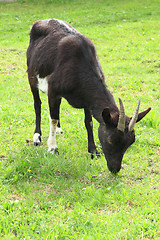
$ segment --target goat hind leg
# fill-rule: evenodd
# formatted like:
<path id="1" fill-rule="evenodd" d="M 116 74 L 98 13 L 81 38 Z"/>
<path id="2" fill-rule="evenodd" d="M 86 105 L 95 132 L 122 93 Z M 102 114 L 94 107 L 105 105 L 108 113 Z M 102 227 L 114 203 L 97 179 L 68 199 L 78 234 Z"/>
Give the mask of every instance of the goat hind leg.
<path id="1" fill-rule="evenodd" d="M 48 150 L 49 152 L 53 151 L 58 153 L 58 148 L 56 144 L 56 132 L 57 128 L 60 128 L 59 117 L 59 109 L 61 101 L 61 99 L 56 99 L 56 100 L 53 98 L 49 98 L 49 102 L 50 116 L 50 132 L 49 137 L 47 142 L 48 146 Z"/>

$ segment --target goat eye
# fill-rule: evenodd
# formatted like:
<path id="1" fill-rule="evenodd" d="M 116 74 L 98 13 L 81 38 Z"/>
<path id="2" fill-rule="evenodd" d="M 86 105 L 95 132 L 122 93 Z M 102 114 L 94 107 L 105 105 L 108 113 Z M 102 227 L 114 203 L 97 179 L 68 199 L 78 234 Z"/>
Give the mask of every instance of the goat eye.
<path id="1" fill-rule="evenodd" d="M 108 139 L 107 141 L 111 146 L 112 144 L 112 143 L 111 139 Z"/>

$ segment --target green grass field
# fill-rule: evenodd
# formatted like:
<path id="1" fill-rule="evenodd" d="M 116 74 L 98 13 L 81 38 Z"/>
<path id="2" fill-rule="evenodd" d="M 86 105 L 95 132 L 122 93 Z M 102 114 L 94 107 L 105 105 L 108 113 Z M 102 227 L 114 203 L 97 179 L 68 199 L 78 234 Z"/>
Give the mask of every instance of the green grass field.
<path id="1" fill-rule="evenodd" d="M 102 0 L 96 1 L 86 0 L 59 0 L 33 1 L 22 0 L 12 3 L 0 2 L 0 154 L 0 239 L 47 239 L 104 240 L 120 239 L 124 240 L 147 239 L 160 239 L 160 169 L 159 165 L 160 155 L 160 27 L 160 0 Z M 58 18 L 66 21 L 73 25 L 76 29 L 90 38 L 95 44 L 101 65 L 105 75 L 107 87 L 112 91 L 117 103 L 120 96 L 123 100 L 127 115 L 132 116 L 139 98 L 141 98 L 140 112 L 152 106 L 152 111 L 140 122 L 135 126 L 136 136 L 136 141 L 127 151 L 123 160 L 123 168 L 116 176 L 111 174 L 107 168 L 106 160 L 103 155 L 99 158 L 91 159 L 87 151 L 87 135 L 84 125 L 83 110 L 73 109 L 64 99 L 61 106 L 61 121 L 63 134 L 56 136 L 60 154 L 56 155 L 47 153 L 47 140 L 49 132 L 49 125 L 47 97 L 42 93 L 42 143 L 40 147 L 33 146 L 32 139 L 35 126 L 35 120 L 32 96 L 26 75 L 26 51 L 29 41 L 29 32 L 33 22 L 39 19 L 47 19 L 53 17 Z M 96 144 L 101 152 L 97 133 L 98 123 L 94 120 L 94 132 Z"/>

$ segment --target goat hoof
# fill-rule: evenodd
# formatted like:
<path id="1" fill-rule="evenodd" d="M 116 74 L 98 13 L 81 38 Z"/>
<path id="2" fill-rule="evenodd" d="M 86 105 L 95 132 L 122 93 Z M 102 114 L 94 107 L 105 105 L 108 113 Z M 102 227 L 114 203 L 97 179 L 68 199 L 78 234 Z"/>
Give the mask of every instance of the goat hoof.
<path id="1" fill-rule="evenodd" d="M 56 128 L 56 133 L 61 134 L 63 133 L 63 130 L 59 127 Z"/>
<path id="2" fill-rule="evenodd" d="M 59 154 L 58 148 L 57 147 L 54 151 L 58 156 Z"/>
<path id="3" fill-rule="evenodd" d="M 33 141 L 35 146 L 39 146 L 41 142 L 41 135 L 39 133 L 35 133 L 33 137 Z"/>
<path id="4" fill-rule="evenodd" d="M 57 147 L 51 147 L 53 148 L 49 148 L 48 151 L 48 152 L 53 153 L 59 154 L 58 149 Z"/>
<path id="5" fill-rule="evenodd" d="M 40 142 L 34 142 L 34 146 L 40 146 Z"/>

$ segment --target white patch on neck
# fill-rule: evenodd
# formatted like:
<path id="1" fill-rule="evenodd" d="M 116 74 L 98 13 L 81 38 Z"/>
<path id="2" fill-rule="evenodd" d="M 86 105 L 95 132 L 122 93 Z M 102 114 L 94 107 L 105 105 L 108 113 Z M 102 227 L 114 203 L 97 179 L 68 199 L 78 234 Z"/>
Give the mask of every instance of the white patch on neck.
<path id="1" fill-rule="evenodd" d="M 63 20 L 55 19 L 58 23 L 66 28 L 70 33 L 74 33 L 75 31 L 71 26 L 64 21 Z"/>
<path id="2" fill-rule="evenodd" d="M 38 89 L 45 93 L 47 96 L 48 94 L 48 84 L 47 77 L 43 78 L 39 78 L 39 75 L 37 75 L 38 83 Z"/>

